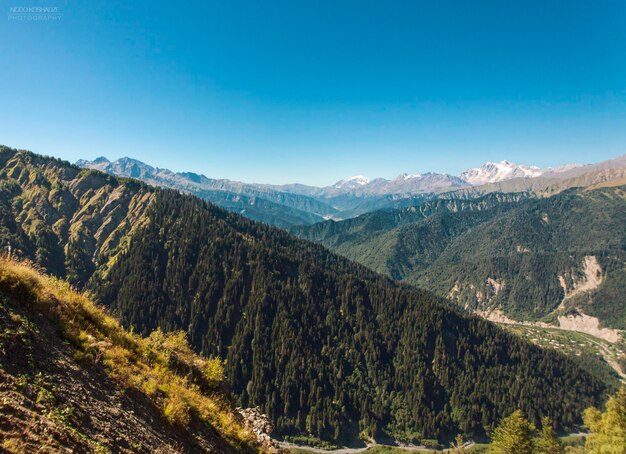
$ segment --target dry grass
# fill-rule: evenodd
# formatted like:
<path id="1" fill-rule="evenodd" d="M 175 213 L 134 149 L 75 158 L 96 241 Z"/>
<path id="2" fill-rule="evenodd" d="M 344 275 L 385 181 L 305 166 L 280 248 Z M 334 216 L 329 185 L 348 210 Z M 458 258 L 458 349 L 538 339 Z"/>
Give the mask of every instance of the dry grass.
<path id="1" fill-rule="evenodd" d="M 256 437 L 239 423 L 222 391 L 224 375 L 221 361 L 217 358 L 208 359 L 200 357 L 192 351 L 183 332 L 164 333 L 158 329 L 146 339 L 125 330 L 116 319 L 94 303 L 84 294 L 78 292 L 64 281 L 45 275 L 27 262 L 18 262 L 0 258 L 0 289 L 16 301 L 44 314 L 60 326 L 64 335 L 76 348 L 76 359 L 84 362 L 101 363 L 111 377 L 125 387 L 134 388 L 148 396 L 162 411 L 164 416 L 172 425 L 186 427 L 196 418 L 214 427 L 233 446 L 244 448 L 256 447 Z"/>

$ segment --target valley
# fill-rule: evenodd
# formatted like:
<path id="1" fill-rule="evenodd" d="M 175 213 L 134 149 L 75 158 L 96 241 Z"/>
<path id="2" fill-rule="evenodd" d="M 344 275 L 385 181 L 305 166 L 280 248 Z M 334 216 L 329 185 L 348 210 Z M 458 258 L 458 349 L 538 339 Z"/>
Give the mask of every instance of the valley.
<path id="1" fill-rule="evenodd" d="M 624 262 L 626 196 L 625 187 L 615 184 L 593 189 L 570 189 L 548 197 L 539 197 L 526 194 L 489 194 L 470 200 L 439 199 L 414 208 L 371 213 L 349 220 L 292 228 L 293 234 L 322 244 L 336 252 L 395 279 L 429 289 L 453 302 L 464 310 L 488 316 L 494 321 L 541 322 L 587 332 L 616 342 L 626 327 L 623 308 Z"/>
<path id="2" fill-rule="evenodd" d="M 501 325 L 506 329 L 545 349 L 554 349 L 568 356 L 573 356 L 585 359 L 601 359 L 606 365 L 600 364 L 596 367 L 609 366 L 617 373 L 621 380 L 626 380 L 626 354 L 626 345 L 623 340 L 616 343 L 609 342 L 589 334 L 574 330 L 568 330 L 556 327 L 540 326 L 529 324 L 514 324 L 508 323 Z M 596 360 L 591 362 L 597 364 Z"/>

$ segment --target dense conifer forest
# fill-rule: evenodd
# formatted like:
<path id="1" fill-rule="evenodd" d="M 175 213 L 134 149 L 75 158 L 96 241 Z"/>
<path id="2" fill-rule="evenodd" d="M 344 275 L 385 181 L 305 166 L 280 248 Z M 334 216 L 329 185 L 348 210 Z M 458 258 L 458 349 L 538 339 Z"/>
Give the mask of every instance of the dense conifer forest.
<path id="1" fill-rule="evenodd" d="M 361 432 L 407 439 L 451 436 L 456 434 L 481 435 L 492 429 L 498 420 L 520 407 L 533 423 L 547 415 L 563 430 L 577 427 L 583 408 L 600 404 L 608 388 L 604 382 L 556 352 L 541 350 L 483 320 L 455 312 L 430 293 L 396 283 L 308 241 L 296 239 L 284 231 L 237 216 L 198 199 L 169 190 L 158 190 L 130 180 L 119 179 L 25 152 L 0 150 L 0 242 L 52 273 L 68 279 L 77 287 L 89 289 L 97 300 L 119 315 L 124 324 L 145 335 L 158 327 L 166 331 L 183 329 L 198 353 L 223 357 L 229 384 L 242 405 L 260 405 L 275 423 L 277 434 L 304 433 L 331 440 L 351 440 Z"/>
<path id="2" fill-rule="evenodd" d="M 416 207 L 364 215 L 354 219 L 338 222 L 331 221 L 291 229 L 294 234 L 323 244 L 340 254 L 396 279 L 428 289 L 457 302 L 459 306 L 473 310 L 502 309 L 507 316 L 520 320 L 549 319 L 565 299 L 561 313 L 580 308 L 586 313 L 597 317 L 607 326 L 626 330 L 626 313 L 623 305 L 626 277 L 623 264 L 626 259 L 626 187 L 619 185 L 592 189 L 570 189 L 551 197 L 539 198 L 523 194 L 491 194 L 472 200 L 438 200 Z M 598 285 L 578 294 L 575 289 L 590 278 L 598 280 Z M 593 265 L 586 276 L 585 265 L 588 260 Z"/>

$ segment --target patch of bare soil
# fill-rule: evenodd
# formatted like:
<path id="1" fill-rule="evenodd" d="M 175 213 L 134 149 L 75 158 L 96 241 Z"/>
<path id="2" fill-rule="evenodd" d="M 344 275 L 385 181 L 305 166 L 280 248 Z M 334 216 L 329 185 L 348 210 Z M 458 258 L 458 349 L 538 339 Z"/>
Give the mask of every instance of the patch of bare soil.
<path id="1" fill-rule="evenodd" d="M 582 271 L 582 276 L 579 277 L 572 273 L 571 278 L 572 283 L 570 287 L 567 284 L 566 276 L 559 276 L 559 281 L 564 293 L 564 297 L 558 309 L 561 310 L 565 308 L 566 301 L 574 296 L 597 288 L 603 282 L 603 276 L 601 267 L 596 257 L 594 256 L 585 256 Z"/>

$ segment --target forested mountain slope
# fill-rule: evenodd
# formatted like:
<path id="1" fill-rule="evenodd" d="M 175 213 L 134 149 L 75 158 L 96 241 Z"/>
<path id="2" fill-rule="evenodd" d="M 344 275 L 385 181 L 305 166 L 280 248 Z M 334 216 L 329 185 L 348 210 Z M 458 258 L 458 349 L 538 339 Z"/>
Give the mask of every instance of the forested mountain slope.
<path id="1" fill-rule="evenodd" d="M 494 193 L 477 199 L 461 200 L 438 200 L 415 208 L 368 214 L 348 221 L 324 223 L 293 229 L 294 234 L 325 244 L 333 250 L 394 278 L 422 286 L 454 300 L 465 308 L 483 311 L 502 309 L 507 316 L 520 320 L 538 320 L 556 312 L 564 314 L 574 307 L 597 317 L 608 326 L 626 329 L 626 310 L 623 305 L 626 234 L 626 202 L 624 187 L 607 185 L 593 190 L 571 189 L 547 198 L 528 197 Z"/>
<path id="2" fill-rule="evenodd" d="M 14 255 L 32 258 L 39 265 L 53 274 L 66 278 L 73 285 L 83 286 L 95 271 L 105 272 L 115 260 L 117 254 L 125 248 L 135 229 L 147 221 L 145 213 L 154 197 L 154 190 L 146 185 L 130 179 L 118 179 L 96 171 L 84 170 L 61 161 L 7 148 L 0 148 L 0 243 L 5 248 L 11 245 Z"/>
<path id="3" fill-rule="evenodd" d="M 145 335 L 156 328 L 185 330 L 197 351 L 208 356 L 219 355 L 226 360 L 226 376 L 243 406 L 260 405 L 275 423 L 278 434 L 307 433 L 327 439 L 353 439 L 361 431 L 400 437 L 441 436 L 458 433 L 481 434 L 493 427 L 494 422 L 520 407 L 534 420 L 546 414 L 566 429 L 577 425 L 582 409 L 597 404 L 607 386 L 590 372 L 555 352 L 543 351 L 481 319 L 463 316 L 444 306 L 432 294 L 396 283 L 308 241 L 299 240 L 278 229 L 227 212 L 194 197 L 100 174 L 25 152 L 4 149 L 0 154 L 2 223 L 0 240 L 58 275 L 69 277 L 76 285 L 90 289 L 97 300 L 118 313 L 126 325 Z"/>
<path id="4" fill-rule="evenodd" d="M 626 259 L 626 186 L 588 190 L 570 190 L 552 197 L 530 201 L 479 226 L 455 240 L 427 270 L 407 276 L 407 281 L 427 286 L 472 308 L 483 310 L 499 307 L 516 319 L 537 319 L 553 313 L 567 313 L 569 309 L 578 308 L 584 313 L 597 317 L 607 326 L 626 330 L 626 309 L 623 296 L 626 289 L 626 274 L 624 266 Z"/>
<path id="5" fill-rule="evenodd" d="M 308 226 L 293 227 L 290 231 L 297 236 L 319 243 L 346 257 L 363 264 L 376 271 L 400 280 L 415 268 L 424 268 L 446 247 L 449 240 L 485 220 L 514 207 L 521 201 L 531 197 L 525 193 L 516 193 L 506 194 L 494 193 L 475 199 L 437 199 L 418 205 L 395 210 L 384 210 L 368 213 L 353 219 L 338 222 L 332 220 Z M 412 235 L 413 243 L 407 237 L 414 229 L 418 229 Z M 425 244 L 414 244 L 421 241 Z"/>

